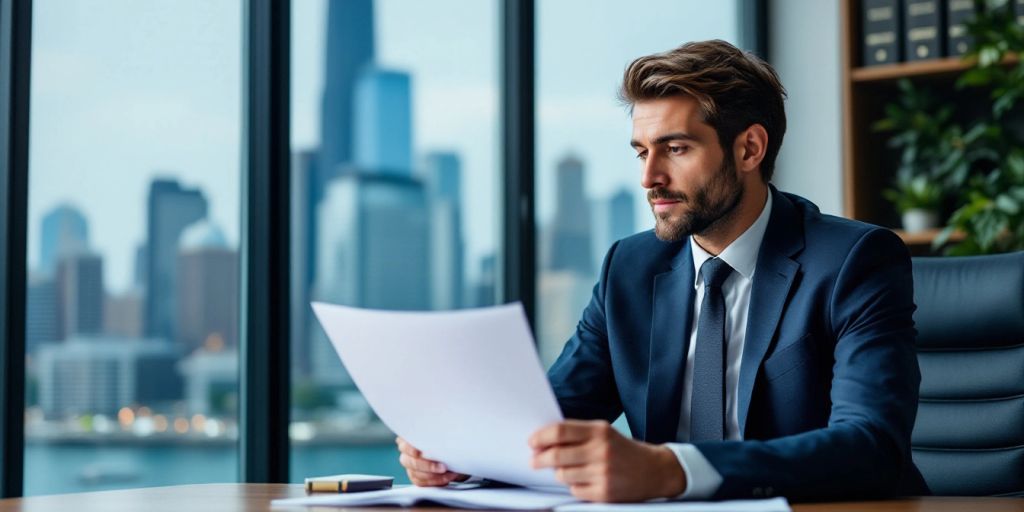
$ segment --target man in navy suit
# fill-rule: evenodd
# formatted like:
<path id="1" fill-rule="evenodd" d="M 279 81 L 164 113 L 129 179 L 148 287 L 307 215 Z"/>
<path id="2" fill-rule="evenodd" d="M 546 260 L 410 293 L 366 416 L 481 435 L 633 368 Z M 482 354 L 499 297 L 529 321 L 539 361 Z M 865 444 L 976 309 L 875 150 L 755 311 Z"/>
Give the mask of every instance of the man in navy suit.
<path id="1" fill-rule="evenodd" d="M 550 467 L 578 498 L 596 501 L 633 501 L 660 497 L 701 499 L 754 498 L 782 495 L 795 499 L 863 498 L 928 492 L 910 456 L 910 437 L 916 414 L 920 378 L 914 349 L 913 298 L 910 258 L 900 239 L 886 229 L 822 214 L 808 200 L 778 191 L 769 183 L 785 129 L 784 90 L 771 66 L 723 41 L 706 41 L 638 59 L 626 69 L 621 95 L 632 109 L 633 141 L 656 224 L 655 229 L 615 242 L 605 258 L 598 284 L 572 338 L 548 374 L 567 421 L 541 429 L 530 439 L 536 467 Z M 417 485 L 443 485 L 460 478 L 399 439 L 402 462 Z M 608 424 L 623 413 L 636 440 L 623 436 Z"/>

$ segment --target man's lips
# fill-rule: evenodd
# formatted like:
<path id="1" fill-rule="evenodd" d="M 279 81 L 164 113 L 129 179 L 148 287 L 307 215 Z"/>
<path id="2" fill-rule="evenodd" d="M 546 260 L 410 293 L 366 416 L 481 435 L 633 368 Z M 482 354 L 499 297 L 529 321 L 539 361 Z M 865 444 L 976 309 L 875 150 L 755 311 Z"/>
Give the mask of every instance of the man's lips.
<path id="1" fill-rule="evenodd" d="M 681 203 L 681 200 L 663 199 L 658 199 L 651 202 L 653 208 L 655 212 L 662 211 L 670 209 L 675 205 Z"/>

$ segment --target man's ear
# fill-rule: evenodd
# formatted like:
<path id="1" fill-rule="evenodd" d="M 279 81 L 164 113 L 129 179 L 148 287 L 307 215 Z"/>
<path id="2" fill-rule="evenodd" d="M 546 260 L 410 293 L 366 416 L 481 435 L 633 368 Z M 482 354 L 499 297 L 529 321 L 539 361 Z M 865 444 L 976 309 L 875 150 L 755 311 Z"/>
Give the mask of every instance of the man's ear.
<path id="1" fill-rule="evenodd" d="M 734 155 L 734 159 L 738 171 L 743 172 L 759 171 L 761 162 L 763 161 L 767 149 L 768 137 L 766 130 L 761 124 L 753 124 L 738 135 L 735 140 L 733 149 Z"/>

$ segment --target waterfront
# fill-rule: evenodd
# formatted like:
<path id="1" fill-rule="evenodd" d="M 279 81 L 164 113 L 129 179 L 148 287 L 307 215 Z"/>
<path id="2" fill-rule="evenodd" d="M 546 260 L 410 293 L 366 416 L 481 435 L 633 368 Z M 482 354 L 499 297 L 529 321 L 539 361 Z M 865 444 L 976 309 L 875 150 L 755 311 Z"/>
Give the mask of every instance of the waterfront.
<path id="1" fill-rule="evenodd" d="M 30 442 L 26 444 L 25 463 L 25 495 L 35 495 L 198 483 L 233 482 L 238 480 L 237 447 L 231 444 L 203 445 L 158 445 L 154 446 L 59 444 Z M 398 462 L 398 454 L 393 442 L 367 445 L 331 445 L 307 444 L 293 446 L 291 454 L 291 482 L 301 482 L 304 477 L 343 473 L 365 473 L 396 476 L 396 483 L 409 483 Z"/>

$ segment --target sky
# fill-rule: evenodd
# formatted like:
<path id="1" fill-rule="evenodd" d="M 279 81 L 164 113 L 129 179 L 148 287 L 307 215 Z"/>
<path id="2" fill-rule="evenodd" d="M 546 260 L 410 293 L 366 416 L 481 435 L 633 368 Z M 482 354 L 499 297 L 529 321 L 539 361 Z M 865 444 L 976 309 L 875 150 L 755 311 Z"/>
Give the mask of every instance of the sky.
<path id="1" fill-rule="evenodd" d="M 238 242 L 242 104 L 242 4 L 240 0 L 38 0 L 34 1 L 30 136 L 29 267 L 38 263 L 39 227 L 44 213 L 65 202 L 80 207 L 90 224 L 91 246 L 105 257 L 105 284 L 113 292 L 129 287 L 135 247 L 145 239 L 145 206 L 149 182 L 156 176 L 175 177 L 206 192 L 212 217 L 233 245 Z M 623 70 L 631 59 L 693 40 L 719 37 L 736 42 L 735 1 L 663 0 L 537 0 L 537 179 L 539 223 L 546 223 L 553 213 L 553 171 L 558 159 L 571 152 L 585 161 L 589 196 L 601 199 L 626 186 L 636 194 L 638 231 L 653 225 L 639 185 L 639 168 L 628 144 L 631 121 L 614 96 Z M 499 0 L 377 0 L 375 26 L 379 65 L 412 72 L 414 156 L 433 150 L 453 150 L 462 157 L 467 261 L 472 268 L 499 243 L 500 182 Z M 317 146 L 322 75 L 325 0 L 292 0 L 292 146 L 296 150 Z"/>

